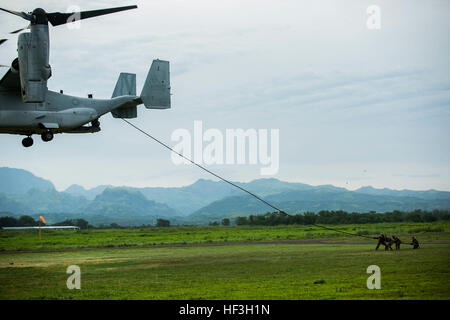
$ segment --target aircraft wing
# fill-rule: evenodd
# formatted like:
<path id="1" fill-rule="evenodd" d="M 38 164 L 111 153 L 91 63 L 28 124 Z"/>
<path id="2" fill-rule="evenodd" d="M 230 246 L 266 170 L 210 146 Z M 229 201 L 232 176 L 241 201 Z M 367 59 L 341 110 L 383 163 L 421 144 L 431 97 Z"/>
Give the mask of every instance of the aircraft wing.
<path id="1" fill-rule="evenodd" d="M 12 68 L 10 68 L 0 81 L 0 85 L 1 89 L 8 91 L 15 91 L 20 93 L 21 89 L 20 76 L 19 72 L 16 70 L 12 70 Z M 15 61 L 14 60 L 13 65 Z"/>

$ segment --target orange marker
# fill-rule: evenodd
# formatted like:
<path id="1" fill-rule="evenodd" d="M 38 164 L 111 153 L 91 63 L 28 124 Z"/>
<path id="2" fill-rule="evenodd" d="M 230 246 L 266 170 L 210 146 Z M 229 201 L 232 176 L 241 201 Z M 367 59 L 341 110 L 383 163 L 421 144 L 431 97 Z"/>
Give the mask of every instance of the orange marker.
<path id="1" fill-rule="evenodd" d="M 41 240 L 41 234 L 40 221 L 39 224 L 39 240 Z M 45 225 L 46 223 L 45 219 L 41 216 L 39 218 Z"/>

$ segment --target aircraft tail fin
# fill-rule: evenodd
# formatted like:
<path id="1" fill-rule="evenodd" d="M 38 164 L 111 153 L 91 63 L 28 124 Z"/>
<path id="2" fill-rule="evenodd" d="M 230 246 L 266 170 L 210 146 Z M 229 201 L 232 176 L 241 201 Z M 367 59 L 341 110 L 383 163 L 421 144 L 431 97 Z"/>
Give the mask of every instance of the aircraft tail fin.
<path id="1" fill-rule="evenodd" d="M 136 74 L 126 73 L 121 73 L 117 81 L 115 88 L 113 92 L 112 97 L 113 98 L 121 96 L 136 96 Z M 135 104 L 130 106 L 123 106 L 115 109 L 111 111 L 114 118 L 137 118 L 137 108 Z"/>
<path id="2" fill-rule="evenodd" d="M 120 75 L 118 79 L 114 90 L 112 96 L 112 98 L 125 95 L 136 95 L 136 74 L 126 73 L 120 73 Z"/>
<path id="3" fill-rule="evenodd" d="M 140 96 L 141 99 L 147 109 L 169 109 L 171 106 L 170 81 L 170 77 L 169 62 L 157 59 L 158 60 L 153 60 Z"/>

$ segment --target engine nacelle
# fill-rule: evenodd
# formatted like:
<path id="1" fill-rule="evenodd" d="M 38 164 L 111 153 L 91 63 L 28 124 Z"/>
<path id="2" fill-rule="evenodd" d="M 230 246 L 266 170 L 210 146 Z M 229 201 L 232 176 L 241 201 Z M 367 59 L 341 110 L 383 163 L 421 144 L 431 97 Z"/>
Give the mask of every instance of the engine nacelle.
<path id="1" fill-rule="evenodd" d="M 18 42 L 18 57 L 22 97 L 24 102 L 44 102 L 46 97 L 47 90 L 47 81 L 51 76 L 51 68 L 48 62 L 48 33 L 45 37 L 45 30 L 33 30 L 33 33 L 23 33 L 19 35 Z M 43 46 L 41 42 L 47 42 Z"/>

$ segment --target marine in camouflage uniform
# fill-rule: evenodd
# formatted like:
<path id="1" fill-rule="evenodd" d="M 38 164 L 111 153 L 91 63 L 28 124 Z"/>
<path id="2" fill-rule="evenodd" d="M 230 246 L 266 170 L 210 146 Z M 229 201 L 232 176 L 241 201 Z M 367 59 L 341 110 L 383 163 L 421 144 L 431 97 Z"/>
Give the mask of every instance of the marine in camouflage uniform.
<path id="1" fill-rule="evenodd" d="M 392 244 L 396 243 L 395 242 L 392 238 L 386 236 L 385 239 L 385 251 L 388 251 L 390 248 L 391 252 L 393 250 L 392 248 Z"/>
<path id="2" fill-rule="evenodd" d="M 375 250 L 379 250 L 378 249 L 380 245 L 384 245 L 385 246 L 385 250 L 387 250 L 386 247 L 386 236 L 383 234 L 380 235 L 380 236 L 372 238 L 378 240 L 377 246 L 376 246 Z"/>
<path id="3" fill-rule="evenodd" d="M 409 244 L 413 245 L 413 249 L 418 249 L 419 247 L 419 243 L 417 239 L 413 236 L 412 238 L 412 242 Z"/>
<path id="4" fill-rule="evenodd" d="M 395 248 L 396 250 L 400 250 L 400 245 L 402 242 L 398 237 L 394 236 L 392 236 L 393 240 L 395 244 Z"/>

